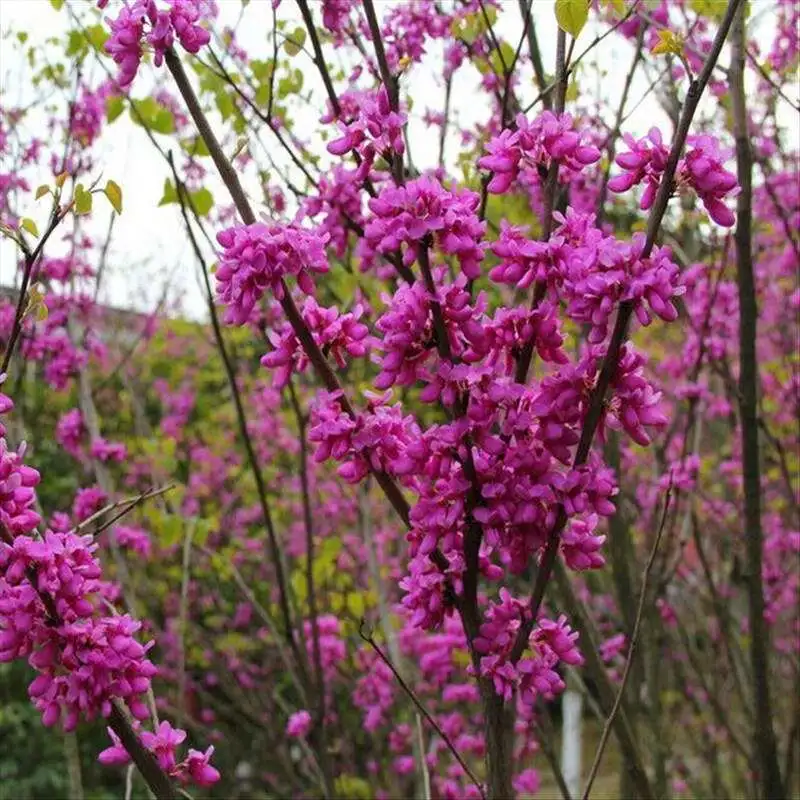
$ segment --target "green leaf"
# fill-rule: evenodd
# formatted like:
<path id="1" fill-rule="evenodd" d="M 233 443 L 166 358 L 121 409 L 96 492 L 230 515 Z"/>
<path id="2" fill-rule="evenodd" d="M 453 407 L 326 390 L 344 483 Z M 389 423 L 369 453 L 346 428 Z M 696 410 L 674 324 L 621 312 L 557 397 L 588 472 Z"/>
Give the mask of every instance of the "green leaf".
<path id="1" fill-rule="evenodd" d="M 50 3 L 53 8 L 57 11 L 59 11 L 62 7 L 64 3 L 64 0 L 50 0 Z"/>
<path id="2" fill-rule="evenodd" d="M 120 116 L 124 109 L 124 102 L 122 97 L 118 96 L 111 96 L 106 99 L 106 116 L 109 123 L 113 122 Z"/>
<path id="3" fill-rule="evenodd" d="M 266 60 L 257 60 L 255 59 L 250 62 L 250 68 L 254 77 L 259 81 L 264 81 L 269 79 L 274 69 L 274 64 L 272 59 Z"/>
<path id="4" fill-rule="evenodd" d="M 91 212 L 93 203 L 92 193 L 85 190 L 82 184 L 78 184 L 75 189 L 74 199 L 75 205 L 75 213 L 79 215 L 87 214 Z"/>
<path id="5" fill-rule="evenodd" d="M 182 140 L 181 144 L 185 151 L 190 155 L 194 157 L 207 157 L 211 155 L 202 137 L 198 136 L 195 136 Z"/>
<path id="6" fill-rule="evenodd" d="M 183 523 L 181 518 L 175 515 L 171 515 L 162 517 L 160 529 L 158 532 L 158 537 L 159 543 L 166 547 L 174 545 L 181 541 L 183 537 Z"/>
<path id="7" fill-rule="evenodd" d="M 214 205 L 214 201 L 212 193 L 207 188 L 202 188 L 189 193 L 193 207 L 199 216 L 204 216 L 208 214 Z"/>
<path id="8" fill-rule="evenodd" d="M 66 55 L 72 57 L 79 55 L 85 55 L 88 51 L 88 47 L 86 39 L 80 31 L 75 30 L 71 30 L 68 35 Z"/>
<path id="9" fill-rule="evenodd" d="M 218 109 L 224 121 L 228 119 L 235 113 L 235 105 L 233 100 L 227 92 L 221 91 L 216 94 L 215 101 Z"/>
<path id="10" fill-rule="evenodd" d="M 588 4 L 587 0 L 556 0 L 555 5 L 555 13 L 558 25 L 561 29 L 570 34 L 573 38 L 577 38 L 588 20 Z"/>
<path id="11" fill-rule="evenodd" d="M 106 185 L 105 189 L 103 190 L 107 197 L 107 198 L 117 214 L 122 214 L 122 191 L 120 187 L 116 182 L 109 180 Z"/>
<path id="12" fill-rule="evenodd" d="M 98 52 L 102 52 L 105 44 L 109 37 L 109 34 L 104 26 L 100 24 L 96 24 L 86 28 L 85 36 L 93 48 Z"/>
<path id="13" fill-rule="evenodd" d="M 304 28 L 298 26 L 294 30 L 286 39 L 283 44 L 283 48 L 287 55 L 291 56 L 295 56 L 301 51 L 306 39 L 306 32 Z"/>
<path id="14" fill-rule="evenodd" d="M 142 100 L 132 100 L 131 117 L 136 124 L 141 125 L 155 132 L 168 135 L 174 131 L 174 118 L 171 111 L 158 103 L 155 99 L 149 97 Z"/>
<path id="15" fill-rule="evenodd" d="M 162 206 L 179 202 L 179 200 L 176 188 L 169 179 L 165 179 L 162 198 L 160 200 L 157 206 Z"/>
<path id="16" fill-rule="evenodd" d="M 369 783 L 363 779 L 355 776 L 345 774 L 337 777 L 334 783 L 334 789 L 337 796 L 345 798 L 349 800 L 369 800 L 373 795 L 372 789 Z"/>
<path id="17" fill-rule="evenodd" d="M 171 111 L 161 106 L 158 111 L 151 121 L 151 127 L 156 132 L 164 134 L 171 134 L 174 130 L 174 117 Z"/>
<path id="18" fill-rule="evenodd" d="M 36 201 L 37 200 L 46 195 L 52 190 L 46 185 L 40 185 L 37 189 L 35 196 Z"/>
<path id="19" fill-rule="evenodd" d="M 504 70 L 503 63 L 508 67 L 513 63 L 515 51 L 511 44 L 504 41 L 500 43 L 500 50 L 493 49 L 489 58 L 489 61 L 493 70 L 496 74 L 503 74 Z"/>
<path id="20" fill-rule="evenodd" d="M 361 593 L 356 592 L 347 595 L 346 604 L 348 610 L 355 618 L 362 618 L 366 610 L 366 603 L 364 595 Z"/>
<path id="21" fill-rule="evenodd" d="M 39 234 L 37 225 L 36 225 L 35 221 L 29 218 L 23 218 L 20 223 L 20 227 L 29 232 L 33 236 L 38 238 Z"/>

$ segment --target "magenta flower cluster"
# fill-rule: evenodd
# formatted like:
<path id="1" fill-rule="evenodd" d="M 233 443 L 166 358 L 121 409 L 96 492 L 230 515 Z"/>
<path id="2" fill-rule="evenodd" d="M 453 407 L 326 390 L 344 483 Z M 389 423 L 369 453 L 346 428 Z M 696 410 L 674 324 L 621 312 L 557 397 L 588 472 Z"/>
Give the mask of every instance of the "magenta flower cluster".
<path id="1" fill-rule="evenodd" d="M 344 116 L 339 118 L 338 124 L 343 136 L 328 143 L 327 149 L 331 154 L 339 156 L 355 151 L 364 159 L 366 171 L 371 166 L 377 156 L 385 156 L 389 161 L 394 153 L 401 155 L 404 151 L 403 128 L 406 121 L 405 115 L 391 110 L 388 94 L 385 88 L 381 87 L 376 93 L 365 92 L 351 95 L 358 111 L 349 118 Z"/>
<path id="2" fill-rule="evenodd" d="M 374 215 L 365 227 L 365 238 L 361 252 L 363 257 L 372 252 L 387 254 L 402 250 L 404 263 L 409 266 L 419 257 L 418 248 L 426 245 L 424 239 L 429 237 L 440 252 L 456 259 L 463 273 L 470 279 L 479 277 L 483 250 L 481 242 L 486 226 L 477 216 L 480 199 L 477 194 L 467 189 L 447 190 L 435 179 L 422 177 L 400 186 L 386 185 L 377 197 L 370 199 L 369 206 Z"/>
<path id="3" fill-rule="evenodd" d="M 166 51 L 171 48 L 176 38 L 187 52 L 195 54 L 210 41 L 210 33 L 198 23 L 201 19 L 201 2 L 197 0 L 169 0 L 167 10 L 160 9 L 155 0 L 135 0 L 132 5 L 125 4 L 116 19 L 107 19 L 111 29 L 111 35 L 105 46 L 106 50 L 117 64 L 119 69 L 117 81 L 120 88 L 125 89 L 131 85 L 139 68 L 145 45 L 152 49 L 156 66 L 161 66 Z"/>
<path id="4" fill-rule="evenodd" d="M 500 589 L 500 602 L 491 604 L 486 614 L 486 621 L 481 625 L 480 634 L 474 641 L 475 650 L 481 654 L 480 665 L 480 674 L 491 679 L 496 692 L 507 700 L 511 699 L 515 691 L 519 692 L 523 701 L 532 705 L 539 696 L 547 701 L 563 691 L 564 684 L 556 669 L 559 663 L 575 666 L 583 663 L 583 659 L 577 647 L 578 634 L 571 629 L 563 615 L 556 621 L 545 618 L 538 619 L 536 628 L 529 638 L 530 654 L 515 662 L 511 656 L 521 619 L 526 612 L 523 604 L 512 597 L 506 589 Z"/>
<path id="5" fill-rule="evenodd" d="M 140 730 L 139 733 L 142 744 L 153 754 L 160 768 L 170 776 L 184 783 L 192 783 L 201 787 L 211 786 L 219 780 L 221 774 L 209 763 L 215 749 L 210 745 L 204 753 L 190 748 L 185 758 L 179 762 L 176 755 L 176 750 L 186 739 L 186 732 L 180 729 L 173 728 L 169 722 L 161 721 L 155 732 Z M 99 762 L 108 766 L 125 766 L 131 762 L 130 756 L 113 729 L 107 728 L 108 732 L 113 742 L 112 746 L 102 751 L 98 757 Z"/>
<path id="6" fill-rule="evenodd" d="M 336 307 L 325 308 L 319 305 L 313 297 L 308 297 L 300 312 L 317 345 L 331 357 L 339 367 L 345 367 L 349 357 L 356 358 L 365 356 L 367 349 L 369 328 L 359 321 L 364 309 L 358 304 L 352 311 L 342 315 Z M 261 362 L 263 366 L 274 369 L 274 384 L 277 389 L 288 385 L 292 374 L 304 373 L 310 361 L 291 327 L 286 321 L 280 331 L 270 330 L 268 335 L 274 349 L 262 357 Z"/>
<path id="7" fill-rule="evenodd" d="M 225 322 L 241 325 L 248 320 L 255 306 L 269 288 L 279 301 L 284 295 L 284 278 L 289 275 L 295 276 L 299 287 L 307 294 L 313 294 L 313 282 L 309 274 L 328 272 L 328 263 L 325 251 L 326 236 L 294 226 L 268 225 L 258 223 L 251 225 L 239 225 L 217 233 L 217 240 L 223 249 L 216 274 L 217 292 L 220 301 L 226 305 Z"/>
<path id="8" fill-rule="evenodd" d="M 734 196 L 738 186 L 736 176 L 723 167 L 728 155 L 720 149 L 718 141 L 710 135 L 690 136 L 687 140 L 688 150 L 678 165 L 675 181 L 677 189 L 690 188 L 694 190 L 713 220 L 722 227 L 733 227 L 736 218 L 722 200 Z M 640 206 L 644 211 L 652 206 L 668 159 L 669 149 L 664 143 L 660 129 L 653 127 L 647 136 L 637 140 L 627 133 L 623 137 L 630 150 L 617 156 L 616 163 L 626 171 L 609 181 L 608 188 L 618 193 L 627 191 L 636 185 L 644 184 Z"/>
<path id="9" fill-rule="evenodd" d="M 72 731 L 80 721 L 110 716 L 113 700 L 123 701 L 137 721 L 150 717 L 145 698 L 157 669 L 146 656 L 153 643 L 142 645 L 136 640 L 142 626 L 128 615 L 108 614 L 104 605 L 105 590 L 100 564 L 95 555 L 98 546 L 91 535 L 78 535 L 60 522 L 40 536 L 36 530 L 41 520 L 34 509 L 39 473 L 23 463 L 24 446 L 18 452 L 9 451 L 5 438 L 0 438 L 0 663 L 25 658 L 37 674 L 27 690 L 46 727 L 61 722 L 65 730 Z M 208 763 L 213 747 L 203 754 L 191 750 L 186 760 L 169 771 L 172 775 L 207 786 L 219 779 L 219 773 Z M 161 736 L 170 728 L 172 739 L 182 740 L 187 735 L 163 723 L 157 734 L 142 731 L 141 740 L 161 761 Z M 122 763 L 130 758 L 115 737 L 116 756 L 111 761 L 107 751 L 100 755 L 103 763 Z M 13 410 L 13 402 L 5 395 L 0 394 L 0 414 Z M 92 508 L 103 495 L 93 496 Z"/>
<path id="10" fill-rule="evenodd" d="M 478 195 L 465 189 L 448 189 L 430 173 L 398 185 L 389 178 L 369 201 L 357 252 L 368 265 L 378 254 L 412 275 L 383 298 L 385 309 L 376 316 L 370 349 L 380 368 L 373 385 L 384 395 L 367 394 L 366 408 L 352 410 L 340 391 L 318 393 L 311 410 L 309 440 L 316 445 L 315 461 L 336 460 L 340 477 L 353 484 L 372 473 L 389 475 L 413 497 L 409 514 L 407 572 L 400 580 L 403 612 L 410 624 L 430 630 L 447 625 L 464 592 L 469 558 L 485 582 L 497 584 L 541 558 L 556 526 L 561 525 L 558 547 L 569 568 L 580 571 L 604 566 L 602 520 L 615 513 L 616 477 L 596 450 L 575 466 L 577 448 L 607 351 L 610 322 L 622 302 L 630 304 L 640 325 L 676 319 L 675 299 L 686 291 L 669 249 L 655 247 L 644 258 L 644 236 L 621 242 L 596 226 L 593 213 L 554 213 L 555 229 L 546 241 L 533 241 L 524 230 L 502 223 L 496 239 L 488 243 Z M 536 615 L 523 658 L 511 657 L 518 631 L 531 612 L 527 601 L 516 599 L 500 584 L 500 601 L 488 603 L 474 647 L 481 655 L 478 671 L 507 699 L 516 694 L 529 707 L 537 697 L 551 698 L 564 689 L 558 664 L 580 664 L 577 637 L 565 620 Z M 223 232 L 219 296 L 228 306 L 227 319 L 246 323 L 253 305 L 269 287 L 281 300 L 285 274 L 296 274 L 301 291 L 311 294 L 310 271 L 324 271 L 328 229 L 323 232 L 298 231 L 297 226 L 254 226 Z M 490 141 L 480 165 L 493 171 L 488 191 L 506 192 L 523 172 L 540 173 L 557 163 L 561 182 L 575 182 L 600 156 L 569 116 L 544 113 L 530 122 L 520 115 L 514 131 L 504 131 Z M 660 394 L 645 373 L 643 356 L 627 343 L 622 349 L 599 420 L 598 437 L 602 441 L 608 428 L 623 430 L 637 445 L 649 445 L 653 430 L 666 425 Z M 367 326 L 306 300 L 303 317 L 317 345 L 342 367 L 348 357 L 366 356 Z M 275 349 L 263 358 L 279 386 L 307 364 L 295 331 L 286 326 L 271 337 Z M 484 293 L 473 296 L 473 283 L 490 256 L 489 280 L 524 290 L 536 285 L 535 303 L 490 310 Z M 713 181 L 715 151 L 708 141 L 696 140 L 681 169 L 708 198 L 720 186 Z M 440 402 L 447 419 L 425 426 L 390 399 L 393 386 L 419 390 L 422 402 Z M 382 719 L 391 700 L 376 674 L 358 690 L 372 726 Z M 589 339 L 567 355 L 561 312 L 569 322 L 585 329 Z M 521 383 L 516 372 L 526 349 L 540 361 L 535 379 Z M 358 125 L 331 149 L 342 155 L 367 140 Z M 291 725 L 301 736 L 306 723 L 298 716 Z"/>
<path id="11" fill-rule="evenodd" d="M 522 114 L 517 115 L 515 130 L 506 129 L 489 141 L 486 147 L 487 154 L 478 161 L 478 165 L 493 172 L 487 191 L 496 194 L 506 193 L 523 169 L 540 168 L 547 170 L 554 161 L 559 164 L 560 178 L 566 181 L 570 173 L 579 172 L 585 167 L 599 160 L 600 152 L 595 146 L 584 143 L 581 133 L 575 130 L 573 117 L 567 113 L 559 115 L 546 111 L 531 122 Z"/>

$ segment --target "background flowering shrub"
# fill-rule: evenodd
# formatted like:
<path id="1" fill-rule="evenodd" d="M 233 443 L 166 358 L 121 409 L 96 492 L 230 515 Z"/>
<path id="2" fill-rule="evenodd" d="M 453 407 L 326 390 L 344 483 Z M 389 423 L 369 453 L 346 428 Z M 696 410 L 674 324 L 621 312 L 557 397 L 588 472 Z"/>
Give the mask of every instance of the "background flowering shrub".
<path id="1" fill-rule="evenodd" d="M 16 281 L 0 305 L 3 389 L 0 401 L 0 687 L 10 702 L 0 718 L 14 761 L 0 759 L 0 775 L 18 796 L 133 794 L 258 797 L 508 797 L 584 790 L 557 753 L 564 692 L 581 693 L 603 734 L 595 763 L 620 796 L 788 796 L 797 780 L 797 708 L 780 701 L 797 687 L 800 522 L 797 490 L 798 195 L 796 129 L 797 14 L 780 1 L 768 42 L 742 4 L 559 1 L 551 4 L 348 2 L 244 4 L 234 28 L 213 0 L 100 1 L 96 7 L 53 1 L 68 28 L 63 39 L 31 45 L 24 30 L 9 42 L 32 67 L 49 136 L 30 128 L 36 111 L 6 102 L 0 108 L 0 224 Z M 164 170 L 162 197 L 207 304 L 202 322 L 188 322 L 168 293 L 145 313 L 117 313 L 98 301 L 112 265 L 133 272 L 137 256 L 111 246 L 127 203 L 102 143 L 119 136 L 125 111 Z M 631 65 L 619 97 L 591 89 L 605 40 L 620 43 Z M 239 32 L 254 13 L 265 14 L 270 37 L 251 53 Z M 43 757 L 34 770 L 18 732 L 35 715 L 52 731 L 32 727 Z M 558 21 L 553 65 L 545 64 L 537 35 L 545 15 Z M 665 124 L 641 127 L 628 121 L 637 101 L 663 107 Z M 421 125 L 439 153 L 418 162 L 412 133 Z M 423 69 L 433 70 L 444 98 L 410 88 Z M 310 107 L 317 122 L 312 132 L 300 122 Z M 486 112 L 469 122 L 472 101 Z"/>

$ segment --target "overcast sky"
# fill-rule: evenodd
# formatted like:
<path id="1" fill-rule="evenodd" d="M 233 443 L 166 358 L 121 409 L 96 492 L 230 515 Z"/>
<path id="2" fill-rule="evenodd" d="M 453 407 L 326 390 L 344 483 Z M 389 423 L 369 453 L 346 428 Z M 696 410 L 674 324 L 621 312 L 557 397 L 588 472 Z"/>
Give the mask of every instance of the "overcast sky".
<path id="1" fill-rule="evenodd" d="M 142 131 L 123 116 L 105 132 L 98 146 L 97 163 L 106 178 L 112 178 L 123 186 L 125 208 L 115 227 L 109 262 L 111 270 L 102 296 L 114 306 L 154 307 L 167 280 L 182 297 L 183 309 L 194 316 L 204 312 L 194 259 L 188 245 L 176 206 L 156 207 L 169 169 Z M 438 75 L 441 49 L 437 42 L 428 47 L 435 68 L 416 68 L 403 80 L 415 102 L 409 132 L 415 164 L 419 169 L 435 164 L 438 153 L 438 132 L 426 128 L 419 119 L 427 108 L 442 109 L 443 91 Z M 27 31 L 32 42 L 40 42 L 50 36 L 65 34 L 69 19 L 65 10 L 55 11 L 48 0 L 0 0 L 0 31 L 4 36 L 10 31 Z M 593 52 L 602 70 L 585 69 L 580 83 L 589 93 L 599 91 L 613 99 L 618 93 L 632 53 L 628 44 L 612 34 Z M 268 0 L 253 0 L 246 9 L 238 40 L 253 57 L 271 55 L 271 8 Z M 8 43 L 0 39 L 0 90 L 3 104 L 24 105 L 31 101 L 31 87 Z M 490 110 L 474 90 L 474 70 L 462 69 L 453 90 L 453 104 L 463 125 L 485 120 Z M 314 129 L 324 96 L 313 64 L 305 54 L 296 56 L 296 65 L 305 71 L 305 90 L 313 87 L 316 106 L 297 109 L 297 129 L 301 137 Z M 546 70 L 552 71 L 556 30 L 552 0 L 534 0 L 533 7 Z M 664 117 L 653 97 L 643 102 L 628 124 L 630 130 L 640 134 L 654 124 L 663 124 Z M 521 33 L 521 21 L 516 0 L 507 0 L 497 24 L 497 31 L 515 45 Z M 0 283 L 10 284 L 14 271 L 14 254 L 7 243 L 0 246 Z M 234 25 L 242 7 L 239 0 L 219 0 L 221 23 Z M 89 230 L 100 238 L 108 226 L 108 212 L 100 201 Z M 46 201 L 36 204 L 32 203 L 21 212 L 42 222 L 46 213 Z M 631 96 L 634 103 L 646 92 L 648 81 L 640 74 L 633 84 Z M 294 2 L 284 0 L 279 13 L 300 23 Z M 228 201 L 223 189 L 213 177 L 206 183 L 219 200 Z M 29 177 L 32 187 L 53 180 L 45 166 L 40 175 Z M 134 83 L 134 95 L 143 97 L 150 83 L 146 76 Z M 578 43 L 577 53 L 590 42 L 594 34 L 588 26 Z M 326 55 L 336 62 L 342 55 L 328 45 Z M 450 163 L 455 156 L 458 142 L 449 143 Z M 116 15 L 117 0 L 111 0 L 107 12 Z M 253 197 L 259 197 L 258 187 L 252 184 Z M 754 0 L 755 7 L 771 0 Z M 529 99 L 536 95 L 531 81 Z M 764 34 L 767 48 L 770 37 L 768 29 Z M 795 115 L 789 118 L 797 132 Z M 276 161 L 285 161 L 276 149 Z M 103 74 L 94 63 L 97 77 Z M 390 6 L 386 1 L 377 8 Z"/>

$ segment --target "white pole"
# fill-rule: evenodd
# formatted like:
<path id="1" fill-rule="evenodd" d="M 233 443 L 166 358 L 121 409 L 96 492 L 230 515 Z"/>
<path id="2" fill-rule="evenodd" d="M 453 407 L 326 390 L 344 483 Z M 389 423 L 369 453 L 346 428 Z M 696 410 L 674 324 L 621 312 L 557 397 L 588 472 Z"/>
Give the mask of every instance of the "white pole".
<path id="1" fill-rule="evenodd" d="M 582 744 L 582 712 L 583 696 L 581 692 L 574 690 L 568 680 L 568 687 L 562 697 L 563 730 L 561 764 L 562 773 L 571 798 L 580 798 L 582 781 L 581 768 Z"/>

